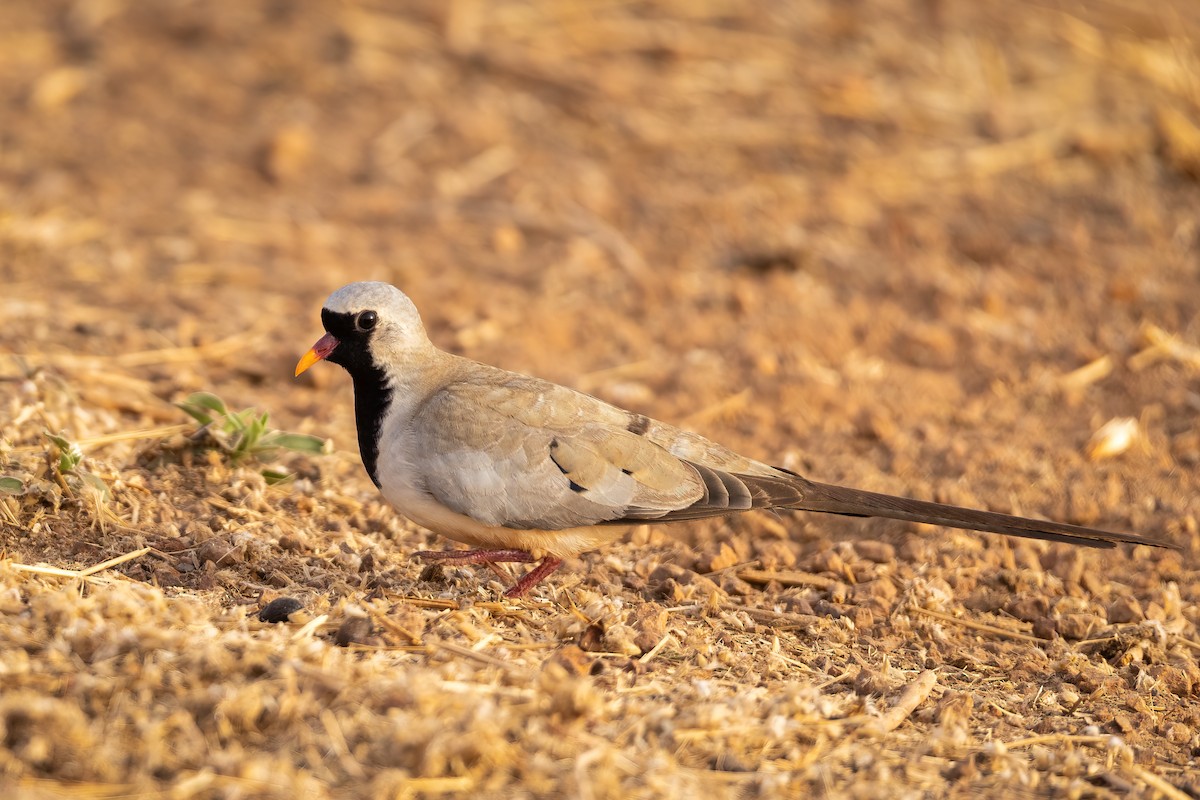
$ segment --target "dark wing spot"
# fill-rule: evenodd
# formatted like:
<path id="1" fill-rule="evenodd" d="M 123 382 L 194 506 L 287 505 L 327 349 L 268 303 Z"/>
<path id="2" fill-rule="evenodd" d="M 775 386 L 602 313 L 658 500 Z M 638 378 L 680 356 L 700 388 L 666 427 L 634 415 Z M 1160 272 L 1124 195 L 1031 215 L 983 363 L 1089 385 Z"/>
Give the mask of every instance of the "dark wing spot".
<path id="1" fill-rule="evenodd" d="M 621 472 L 626 475 L 633 475 L 632 470 L 627 469 L 625 468 L 621 468 Z"/>
<path id="2" fill-rule="evenodd" d="M 562 474 L 569 476 L 569 470 L 560 463 L 555 457 L 555 451 L 560 445 L 556 438 L 551 441 L 549 446 L 550 452 L 550 457 L 552 461 Z M 579 484 L 572 480 L 568 477 L 569 488 L 574 492 L 581 493 L 587 491 L 586 487 Z"/>
<path id="3" fill-rule="evenodd" d="M 564 475 L 568 473 L 568 471 L 555 457 L 554 451 L 557 449 L 558 445 L 557 439 L 553 439 L 550 444 L 550 458 L 555 465 Z"/>
<path id="4" fill-rule="evenodd" d="M 631 414 L 630 422 L 627 425 L 627 430 L 636 435 L 644 435 L 652 422 L 647 416 L 639 414 Z"/>

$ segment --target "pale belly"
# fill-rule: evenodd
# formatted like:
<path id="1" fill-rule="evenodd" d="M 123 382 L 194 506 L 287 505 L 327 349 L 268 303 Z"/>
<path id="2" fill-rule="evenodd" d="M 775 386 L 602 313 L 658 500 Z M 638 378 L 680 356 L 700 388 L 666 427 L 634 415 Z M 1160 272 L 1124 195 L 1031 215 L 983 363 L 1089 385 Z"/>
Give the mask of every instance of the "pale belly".
<path id="1" fill-rule="evenodd" d="M 445 537 L 482 549 L 514 549 L 526 551 L 538 558 L 548 555 L 560 558 L 571 557 L 620 538 L 626 530 L 621 526 L 601 526 L 556 530 L 518 529 L 487 525 L 443 506 L 427 493 L 418 489 L 389 487 L 385 485 L 382 489 L 384 496 L 400 513 L 413 522 Z"/>
<path id="2" fill-rule="evenodd" d="M 444 506 L 425 490 L 420 470 L 408 457 L 413 447 L 406 422 L 410 409 L 393 407 L 380 439 L 384 444 L 379 455 L 379 475 L 382 494 L 397 511 L 413 522 L 450 539 L 481 549 L 516 549 L 528 552 L 538 558 L 548 555 L 560 558 L 571 557 L 620 538 L 626 529 L 622 526 L 585 527 L 562 530 L 518 529 L 486 524 Z"/>

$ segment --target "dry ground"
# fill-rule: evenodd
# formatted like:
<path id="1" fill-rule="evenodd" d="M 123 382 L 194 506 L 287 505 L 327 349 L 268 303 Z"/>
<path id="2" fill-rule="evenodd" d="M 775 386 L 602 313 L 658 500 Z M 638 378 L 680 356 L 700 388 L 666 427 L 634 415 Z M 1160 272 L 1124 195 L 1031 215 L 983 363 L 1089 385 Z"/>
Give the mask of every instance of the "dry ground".
<path id="1" fill-rule="evenodd" d="M 169 2 L 4 0 L 0 19 L 0 476 L 0 781 L 28 796 L 319 797 L 675 797 L 1200 796 L 1200 586 L 1196 558 L 1200 512 L 1200 5 L 1190 2 L 991 3 L 960 0 L 566 2 Z M 1090 551 L 876 521 L 764 515 L 630 533 L 623 545 L 582 557 L 523 602 L 500 602 L 501 580 L 482 568 L 424 572 L 406 554 L 442 544 L 385 508 L 356 461 L 349 381 L 331 366 L 292 381 L 291 365 L 319 334 L 318 307 L 329 291 L 352 279 L 389 279 L 415 297 L 437 342 L 460 353 L 576 386 L 826 481 L 1170 536 L 1184 551 Z M 232 462 L 172 404 L 201 389 L 270 412 L 278 428 L 332 437 L 333 455 L 273 454 Z M 1089 438 L 1115 417 L 1137 421 L 1132 447 L 1089 458 Z M 45 429 L 82 444 L 84 461 L 63 475 Z M 285 596 L 304 606 L 278 625 L 258 620 L 260 608 Z M 294 478 L 269 486 L 261 469 L 283 465 Z"/>

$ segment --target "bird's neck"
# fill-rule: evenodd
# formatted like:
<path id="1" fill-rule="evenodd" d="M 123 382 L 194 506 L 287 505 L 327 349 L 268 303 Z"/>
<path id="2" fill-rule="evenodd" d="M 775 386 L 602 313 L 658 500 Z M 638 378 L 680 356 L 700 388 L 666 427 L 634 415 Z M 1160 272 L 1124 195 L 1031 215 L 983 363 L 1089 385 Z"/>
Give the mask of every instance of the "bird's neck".
<path id="1" fill-rule="evenodd" d="M 381 367 L 372 359 L 368 364 L 358 364 L 350 371 L 354 389 L 356 424 L 360 454 L 367 473 L 376 486 L 381 488 L 379 469 L 382 437 L 389 434 L 384 429 L 387 424 L 395 425 L 397 418 L 406 422 L 429 393 L 445 382 L 445 376 L 453 371 L 456 358 L 430 345 L 420 353 L 390 354 L 390 359 L 397 365 L 388 371 Z"/>
<path id="2" fill-rule="evenodd" d="M 352 375 L 355 403 L 355 413 L 358 443 L 363 464 L 369 476 L 378 488 L 380 484 L 377 472 L 379 449 L 379 438 L 381 426 L 392 401 L 393 390 L 384 371 L 377 367 L 355 370 Z"/>

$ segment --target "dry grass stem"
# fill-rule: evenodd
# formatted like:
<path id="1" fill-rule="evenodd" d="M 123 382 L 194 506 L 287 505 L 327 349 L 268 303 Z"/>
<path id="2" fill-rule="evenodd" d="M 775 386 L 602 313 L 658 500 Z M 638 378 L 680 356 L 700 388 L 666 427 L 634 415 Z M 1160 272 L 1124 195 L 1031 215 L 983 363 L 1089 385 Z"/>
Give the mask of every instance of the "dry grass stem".
<path id="1" fill-rule="evenodd" d="M 25 572 L 49 576 L 84 579 L 103 571 L 141 557 L 151 552 L 153 548 L 147 547 L 120 555 L 81 570 L 72 570 L 42 565 L 29 565 L 20 563 L 10 562 L 9 566 L 16 571 Z"/>
<path id="2" fill-rule="evenodd" d="M 1146 347 L 1129 358 L 1127 362 L 1128 367 L 1135 372 L 1140 372 L 1155 363 L 1165 360 L 1180 362 L 1194 369 L 1200 369 L 1200 348 L 1185 343 L 1177 336 L 1149 323 L 1144 323 L 1140 331 L 1142 338 L 1146 343 Z"/>
<path id="3" fill-rule="evenodd" d="M 907 686 L 894 705 L 885 713 L 872 719 L 857 730 L 863 736 L 881 736 L 894 730 L 913 714 L 919 705 L 927 699 L 937 684 L 937 676 L 933 670 L 926 670 Z"/>
<path id="4" fill-rule="evenodd" d="M 840 585 L 841 581 L 819 575 L 792 570 L 785 570 L 773 571 L 753 569 L 748 569 L 738 572 L 738 577 L 751 583 L 762 584 L 776 582 L 784 586 L 810 586 L 818 588 L 828 589 Z"/>
<path id="5" fill-rule="evenodd" d="M 974 630 L 998 636 L 1030 642 L 1046 642 L 1046 639 L 1018 631 L 1014 631 L 996 626 L 968 619 L 962 618 L 925 608 L 915 607 L 910 610 L 919 614 Z"/>

